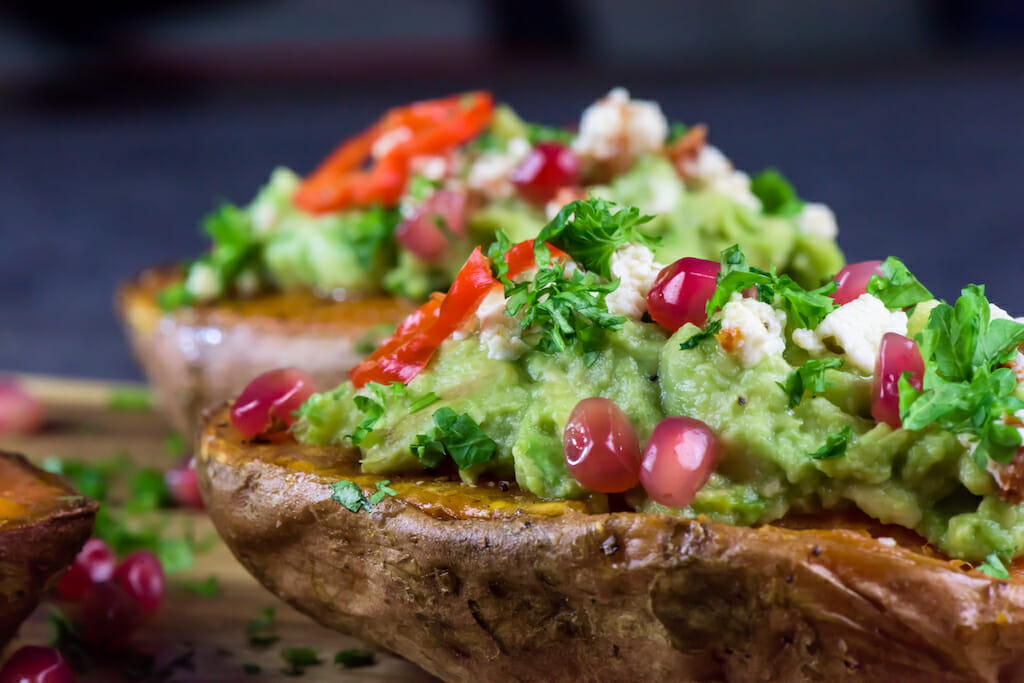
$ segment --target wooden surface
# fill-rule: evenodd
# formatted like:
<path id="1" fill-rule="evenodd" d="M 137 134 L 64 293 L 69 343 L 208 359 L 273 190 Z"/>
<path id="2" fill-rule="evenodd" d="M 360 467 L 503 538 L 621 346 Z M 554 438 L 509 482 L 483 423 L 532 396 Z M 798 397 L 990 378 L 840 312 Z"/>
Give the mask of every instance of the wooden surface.
<path id="1" fill-rule="evenodd" d="M 165 681 L 432 681 L 431 677 L 406 661 L 378 650 L 374 666 L 346 670 L 332 663 L 336 651 L 356 647 L 368 649 L 361 641 L 326 629 L 279 601 L 248 574 L 218 539 L 212 550 L 198 555 L 194 569 L 169 577 L 166 599 L 157 616 L 139 634 L 139 641 L 155 649 L 159 661 L 194 651 L 194 670 L 179 669 Z M 167 468 L 177 460 L 163 446 L 169 430 L 162 418 L 153 412 L 112 411 L 108 407 L 112 384 L 33 377 L 22 377 L 25 387 L 44 400 L 48 408 L 46 428 L 39 434 L 26 437 L 0 437 L 0 449 L 22 452 L 38 463 L 52 455 L 76 459 L 107 459 L 119 452 L 127 452 L 136 463 Z M 275 608 L 278 642 L 269 648 L 257 649 L 248 644 L 245 627 L 265 607 Z M 317 649 L 324 662 L 297 678 L 283 673 L 282 648 L 309 647 Z M 46 644 L 50 636 L 45 603 L 24 625 L 8 652 L 23 644 Z M 216 575 L 222 592 L 216 597 L 195 597 L 177 584 L 184 579 L 202 580 Z M 199 538 L 214 534 L 212 526 L 203 513 L 172 509 L 163 513 L 182 523 L 195 523 Z M 108 669 L 81 676 L 80 681 L 118 681 Z M 259 664 L 260 674 L 245 674 L 244 664 Z"/>

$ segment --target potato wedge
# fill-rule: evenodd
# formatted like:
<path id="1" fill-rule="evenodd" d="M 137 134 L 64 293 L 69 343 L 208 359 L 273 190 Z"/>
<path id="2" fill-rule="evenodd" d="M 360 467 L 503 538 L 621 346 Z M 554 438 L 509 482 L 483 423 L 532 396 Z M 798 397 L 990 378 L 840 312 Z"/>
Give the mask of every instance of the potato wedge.
<path id="1" fill-rule="evenodd" d="M 41 598 L 59 575 L 72 561 L 90 535 L 98 504 L 78 495 L 64 479 L 36 468 L 22 456 L 0 451 L 0 647 L 12 638 L 22 621 L 35 609 Z"/>
<path id="2" fill-rule="evenodd" d="M 146 271 L 120 288 L 116 305 L 134 354 L 172 423 L 185 434 L 195 434 L 203 410 L 217 405 L 238 392 L 257 374 L 277 367 L 297 366 L 311 373 L 322 389 L 333 387 L 344 379 L 348 370 L 366 354 L 358 349 L 360 339 L 380 325 L 395 325 L 415 309 L 415 305 L 399 299 L 380 297 L 343 301 L 321 298 L 308 293 L 275 294 L 205 306 L 187 307 L 166 314 L 158 304 L 157 294 L 181 275 L 170 269 Z"/>
<path id="3" fill-rule="evenodd" d="M 937 556 L 912 534 L 854 519 L 791 520 L 787 526 L 740 528 L 704 520 L 601 510 L 602 500 L 547 503 L 500 482 L 472 487 L 442 478 L 394 477 L 390 484 L 398 494 L 384 499 L 370 511 L 353 512 L 331 499 L 331 484 L 342 478 L 359 483 L 368 496 L 377 478 L 360 474 L 356 453 L 338 449 L 303 447 L 285 435 L 246 443 L 230 425 L 224 408 L 205 425 L 197 467 L 207 509 L 224 540 L 245 567 L 271 591 L 324 624 L 396 652 L 445 680 L 702 680 L 755 681 L 848 680 L 1011 681 L 1024 676 L 1024 573 L 1015 570 L 1010 580 L 998 581 Z"/>

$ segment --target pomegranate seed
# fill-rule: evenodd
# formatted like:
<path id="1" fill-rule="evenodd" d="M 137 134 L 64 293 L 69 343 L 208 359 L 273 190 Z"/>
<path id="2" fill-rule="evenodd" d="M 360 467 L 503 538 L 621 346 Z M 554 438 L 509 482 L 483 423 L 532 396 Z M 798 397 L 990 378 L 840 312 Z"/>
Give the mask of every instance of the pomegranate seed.
<path id="1" fill-rule="evenodd" d="M 164 593 L 164 575 L 161 563 L 153 553 L 145 550 L 140 550 L 131 553 L 123 559 L 114 574 L 114 581 L 120 585 L 139 605 L 146 614 L 151 614 L 158 609 L 162 601 Z"/>
<path id="2" fill-rule="evenodd" d="M 663 505 L 680 508 L 689 505 L 715 469 L 720 458 L 721 448 L 717 437 L 705 423 L 689 417 L 667 417 L 660 421 L 653 432 L 644 455 L 640 472 L 640 482 L 651 499 Z"/>
<path id="3" fill-rule="evenodd" d="M 0 379 L 0 435 L 30 434 L 38 431 L 44 423 L 44 412 L 41 402 L 13 380 Z"/>
<path id="4" fill-rule="evenodd" d="M 924 368 L 924 363 L 916 342 L 904 336 L 894 333 L 887 333 L 883 336 L 879 349 L 872 386 L 872 400 L 871 413 L 875 420 L 886 424 L 895 429 L 902 426 L 899 409 L 898 381 L 904 372 L 911 372 L 908 383 L 920 392 L 922 387 Z"/>
<path id="5" fill-rule="evenodd" d="M 92 584 L 109 580 L 113 576 L 118 559 L 105 542 L 97 538 L 90 538 L 84 545 L 72 564 L 61 578 L 56 587 L 57 593 L 61 598 L 73 600 L 80 599 Z"/>
<path id="6" fill-rule="evenodd" d="M 75 677 L 70 667 L 60 652 L 54 648 L 28 645 L 20 648 L 12 654 L 0 671 L 0 683 L 74 683 Z"/>
<path id="7" fill-rule="evenodd" d="M 238 431 L 248 438 L 255 437 L 271 428 L 275 418 L 290 426 L 294 421 L 293 412 L 299 408 L 316 390 L 313 378 L 307 372 L 294 368 L 284 368 L 266 372 L 258 376 L 250 382 L 236 399 L 230 411 L 231 422 Z"/>
<path id="8" fill-rule="evenodd" d="M 578 157 L 566 146 L 552 142 L 541 142 L 536 145 L 512 172 L 511 181 L 520 195 L 528 201 L 538 204 L 544 204 L 553 198 L 562 187 L 578 185 L 580 173 L 580 163 Z"/>
<path id="9" fill-rule="evenodd" d="M 612 401 L 606 398 L 596 397 L 582 400 L 575 406 L 565 427 L 563 439 L 565 455 L 570 472 L 579 483 L 591 490 L 609 493 L 626 491 L 638 484 L 641 453 L 637 436 L 627 415 Z"/>
<path id="10" fill-rule="evenodd" d="M 400 245 L 420 258 L 427 261 L 437 261 L 447 253 L 451 239 L 465 236 L 466 193 L 449 190 L 439 190 L 429 197 L 395 228 L 395 239 Z"/>
<path id="11" fill-rule="evenodd" d="M 647 297 L 648 310 L 652 318 L 663 327 L 674 332 L 687 323 L 703 326 L 707 320 L 706 307 L 716 288 L 716 279 L 720 269 L 720 264 L 716 262 L 692 257 L 687 257 L 678 260 L 660 271 Z"/>
<path id="12" fill-rule="evenodd" d="M 127 646 L 132 635 L 145 619 L 141 605 L 123 588 L 112 580 L 94 584 L 87 590 L 82 599 L 82 637 L 91 644 L 110 650 L 120 650 Z"/>
<path id="13" fill-rule="evenodd" d="M 843 268 L 832 279 L 837 282 L 838 286 L 835 292 L 831 295 L 836 305 L 842 305 L 856 299 L 867 292 L 867 284 L 875 274 L 881 275 L 880 267 L 882 262 L 877 260 L 871 260 L 857 263 L 849 264 Z"/>
<path id="14" fill-rule="evenodd" d="M 178 506 L 199 509 L 203 509 L 204 505 L 199 488 L 194 458 L 190 456 L 184 459 L 176 466 L 165 473 L 165 482 L 172 499 Z"/>

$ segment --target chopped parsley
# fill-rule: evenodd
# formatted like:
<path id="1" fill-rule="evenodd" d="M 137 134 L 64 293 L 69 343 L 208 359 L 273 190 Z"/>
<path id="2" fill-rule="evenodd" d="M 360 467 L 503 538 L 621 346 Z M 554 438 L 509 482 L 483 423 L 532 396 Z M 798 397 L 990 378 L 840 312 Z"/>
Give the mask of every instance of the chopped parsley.
<path id="1" fill-rule="evenodd" d="M 834 281 L 812 290 L 806 290 L 787 275 L 777 275 L 773 267 L 769 272 L 749 265 L 740 247 L 735 245 L 722 251 L 722 265 L 717 280 L 716 290 L 708 302 L 706 310 L 709 317 L 728 302 L 733 294 L 756 286 L 759 300 L 781 308 L 787 313 L 788 319 L 793 325 L 800 328 L 813 329 L 836 307 L 830 295 L 838 287 Z"/>
<path id="2" fill-rule="evenodd" d="M 377 505 L 387 496 L 393 496 L 397 494 L 395 490 L 389 487 L 390 480 L 382 480 L 375 482 L 376 491 L 369 498 L 369 505 Z"/>
<path id="3" fill-rule="evenodd" d="M 666 145 L 670 145 L 677 141 L 685 135 L 689 129 L 687 125 L 681 122 L 672 122 L 669 127 L 669 131 L 666 142 Z"/>
<path id="4" fill-rule="evenodd" d="M 788 407 L 793 408 L 800 404 L 803 397 L 806 393 L 819 394 L 823 392 L 833 384 L 825 379 L 826 370 L 842 367 L 842 359 L 832 357 L 830 358 L 809 360 L 804 365 L 789 372 L 784 382 L 777 382 L 777 384 L 789 398 Z"/>
<path id="5" fill-rule="evenodd" d="M 123 386 L 113 389 L 108 398 L 108 407 L 112 410 L 126 412 L 145 412 L 153 409 L 153 405 L 152 397 L 148 389 L 144 387 Z"/>
<path id="6" fill-rule="evenodd" d="M 251 646 L 259 648 L 265 648 L 274 644 L 280 640 L 280 636 L 276 635 L 276 614 L 273 607 L 265 607 L 260 610 L 259 616 L 247 623 L 246 630 L 247 640 Z"/>
<path id="7" fill-rule="evenodd" d="M 898 258 L 890 256 L 880 265 L 881 275 L 877 274 L 873 275 L 866 287 L 866 291 L 880 299 L 890 309 L 905 308 L 934 298 L 928 289 L 923 286 Z"/>
<path id="8" fill-rule="evenodd" d="M 218 578 L 214 575 L 210 575 L 206 579 L 200 580 L 183 580 L 179 582 L 181 588 L 194 595 L 205 597 L 215 597 L 221 594 L 221 589 Z"/>
<path id="9" fill-rule="evenodd" d="M 697 347 L 703 341 L 715 336 L 721 331 L 722 325 L 721 320 L 714 320 L 707 324 L 703 330 L 697 332 L 682 342 L 680 345 L 680 350 L 690 350 Z"/>
<path id="10" fill-rule="evenodd" d="M 400 400 L 407 397 L 406 386 L 400 382 L 392 382 L 386 386 L 375 382 L 369 382 L 366 386 L 373 394 L 377 400 L 363 395 L 356 395 L 353 399 L 356 406 L 365 416 L 351 434 L 346 435 L 354 445 L 360 445 L 366 437 L 373 429 L 388 407 L 393 405 Z M 429 400 L 429 396 L 435 396 L 435 400 L 441 400 L 431 393 L 414 401 L 414 405 L 423 402 L 415 411 L 410 405 L 410 412 L 414 412 L 434 402 L 434 400 Z"/>
<path id="11" fill-rule="evenodd" d="M 526 139 L 533 145 L 543 142 L 556 142 L 565 145 L 569 145 L 575 137 L 574 133 L 568 129 L 526 122 Z"/>
<path id="12" fill-rule="evenodd" d="M 391 480 L 382 480 L 375 482 L 376 491 L 368 497 L 362 492 L 361 487 L 353 481 L 345 480 L 340 480 L 331 485 L 332 492 L 331 499 L 339 503 L 351 511 L 357 513 L 363 510 L 371 510 L 387 496 L 393 496 L 398 493 L 388 486 Z"/>
<path id="13" fill-rule="evenodd" d="M 1009 579 L 1009 573 L 1006 564 L 1003 559 L 1004 555 L 1008 563 L 1012 558 L 1014 552 L 993 552 L 987 556 L 984 562 L 975 568 L 992 578 L 1001 579 Z"/>
<path id="14" fill-rule="evenodd" d="M 825 444 L 809 456 L 813 459 L 818 460 L 835 459 L 844 456 L 848 447 L 852 440 L 852 432 L 851 427 L 847 425 L 838 432 L 828 434 Z"/>
<path id="15" fill-rule="evenodd" d="M 428 467 L 438 467 L 447 456 L 452 458 L 461 470 L 491 460 L 497 453 L 497 445 L 468 414 L 456 414 L 450 407 L 444 406 L 433 413 L 435 427 L 429 434 L 418 434 L 410 449 Z"/>
<path id="16" fill-rule="evenodd" d="M 356 406 L 365 416 L 356 427 L 351 434 L 346 435 L 354 445 L 360 445 L 365 438 L 373 429 L 377 422 L 384 414 L 384 406 L 376 402 L 372 398 L 362 395 L 356 395 L 353 400 Z"/>
<path id="17" fill-rule="evenodd" d="M 920 430 L 933 423 L 950 433 L 970 435 L 977 443 L 972 455 L 979 467 L 985 467 L 989 459 L 1002 463 L 1009 462 L 1021 445 L 1021 437 L 1016 427 L 999 421 L 1005 415 L 1024 409 L 1024 402 L 1012 395 L 1017 385 L 1012 369 L 1001 366 L 1015 354 L 1017 346 L 1024 341 L 1024 325 L 1007 319 L 990 320 L 990 308 L 982 286 L 967 285 L 953 306 L 942 302 L 931 310 L 925 329 L 915 337 L 925 364 L 922 392 L 912 388 L 905 374 L 899 381 L 900 415 L 905 429 Z"/>
<path id="18" fill-rule="evenodd" d="M 799 199 L 791 183 L 777 170 L 773 168 L 769 168 L 754 176 L 751 181 L 750 190 L 760 201 L 765 214 L 783 216 L 793 216 L 799 213 L 803 208 L 804 202 Z"/>
<path id="19" fill-rule="evenodd" d="M 357 648 L 352 648 L 339 651 L 335 654 L 334 663 L 342 666 L 345 668 L 359 668 L 369 666 L 375 664 L 375 657 L 374 652 Z"/>
<path id="20" fill-rule="evenodd" d="M 169 285 L 157 293 L 157 302 L 160 308 L 165 312 L 170 312 L 189 305 L 194 302 L 194 298 L 188 290 L 184 282 L 176 282 Z"/>
<path id="21" fill-rule="evenodd" d="M 324 661 L 319 657 L 319 653 L 316 649 L 305 647 L 300 648 L 285 648 L 281 650 L 281 656 L 287 665 L 283 671 L 286 675 L 293 676 L 298 676 L 304 674 L 306 668 L 314 666 L 321 665 Z"/>
<path id="22" fill-rule="evenodd" d="M 437 394 L 433 392 L 430 392 L 410 402 L 409 407 L 409 413 L 411 414 L 423 409 L 441 400 Z"/>
<path id="23" fill-rule="evenodd" d="M 617 249 L 630 242 L 652 247 L 660 243 L 660 239 L 639 231 L 638 227 L 652 220 L 652 216 L 641 215 L 638 208 L 630 206 L 621 206 L 602 199 L 592 197 L 587 200 L 578 200 L 565 205 L 558 213 L 541 231 L 535 241 L 535 254 L 538 265 L 549 262 L 550 256 L 546 243 L 550 243 L 566 252 L 578 265 L 611 281 L 612 277 L 610 267 L 612 256 Z"/>

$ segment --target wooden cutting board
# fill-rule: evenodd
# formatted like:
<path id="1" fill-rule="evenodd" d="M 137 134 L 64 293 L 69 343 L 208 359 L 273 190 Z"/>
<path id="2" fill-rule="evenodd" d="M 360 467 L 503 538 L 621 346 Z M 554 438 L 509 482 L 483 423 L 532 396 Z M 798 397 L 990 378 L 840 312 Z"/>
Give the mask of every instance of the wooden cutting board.
<path id="1" fill-rule="evenodd" d="M 333 663 L 336 651 L 354 648 L 371 649 L 367 644 L 325 628 L 285 604 L 259 585 L 240 565 L 218 538 L 210 551 L 198 554 L 193 569 L 169 577 L 165 602 L 156 617 L 139 633 L 139 640 L 152 648 L 161 662 L 192 653 L 193 668 L 177 667 L 169 677 L 158 679 L 182 683 L 193 681 L 436 681 L 414 665 L 387 653 L 377 651 L 375 665 L 347 670 Z M 118 388 L 142 389 L 138 386 L 22 375 L 21 384 L 43 401 L 47 409 L 47 425 L 39 434 L 23 437 L 0 437 L 0 449 L 24 453 L 38 463 L 51 455 L 83 460 L 103 460 L 123 451 L 137 464 L 167 468 L 176 461 L 163 444 L 171 430 L 158 413 L 151 410 L 115 410 L 110 407 L 111 397 Z M 281 641 L 263 650 L 249 645 L 245 627 L 266 607 L 273 607 L 276 613 L 276 632 Z M 48 609 L 45 603 L 23 626 L 8 652 L 23 644 L 45 644 L 49 641 Z M 298 677 L 284 673 L 282 648 L 307 647 L 317 649 L 323 662 Z M 172 523 L 195 524 L 198 538 L 215 536 L 212 525 L 201 511 L 167 510 Z M 181 580 L 202 580 L 216 575 L 221 594 L 209 597 L 194 596 L 179 585 Z M 129 680 L 108 667 L 82 676 L 80 682 Z"/>

